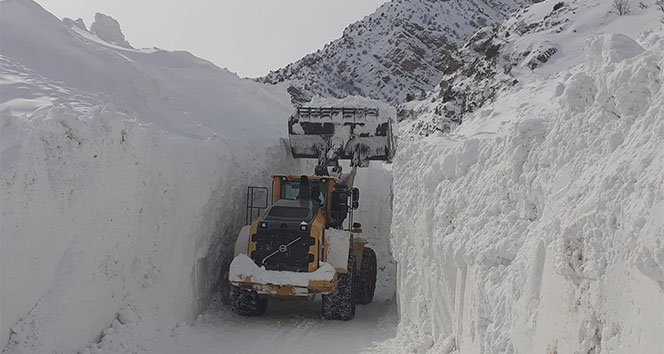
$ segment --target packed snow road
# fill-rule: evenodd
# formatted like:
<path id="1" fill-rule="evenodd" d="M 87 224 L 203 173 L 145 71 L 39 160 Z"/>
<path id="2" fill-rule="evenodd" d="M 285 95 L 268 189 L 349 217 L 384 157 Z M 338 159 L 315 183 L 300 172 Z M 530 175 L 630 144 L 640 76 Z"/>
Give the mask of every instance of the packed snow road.
<path id="1" fill-rule="evenodd" d="M 124 311 L 110 328 L 104 331 L 104 335 L 100 343 L 83 350 L 81 354 L 100 353 L 109 354 L 132 353 L 192 354 L 279 353 L 295 354 L 300 353 L 355 353 L 372 352 L 375 345 L 396 336 L 397 314 L 395 300 L 391 298 L 387 299 L 382 296 L 371 304 L 357 307 L 355 319 L 348 321 L 327 321 L 320 317 L 320 297 L 313 301 L 298 301 L 278 300 L 272 301 L 266 314 L 261 317 L 241 317 L 220 306 L 201 315 L 191 324 L 181 324 L 173 329 L 158 329 L 159 324 L 153 323 L 149 317 L 142 317 L 131 310 Z"/>
<path id="2" fill-rule="evenodd" d="M 174 328 L 163 327 L 155 317 L 142 311 L 135 311 L 129 308 L 122 310 L 113 325 L 105 330 L 100 342 L 82 350 L 82 354 L 156 353 L 169 354 L 189 353 L 193 354 L 278 353 L 357 353 L 374 352 L 375 346 L 395 336 L 398 322 L 394 291 L 386 285 L 392 285 L 393 267 L 386 267 L 379 275 L 381 282 L 374 300 L 370 305 L 357 305 L 355 317 L 352 321 L 330 321 L 322 319 L 320 313 L 321 305 L 320 296 L 312 301 L 270 300 L 266 315 L 259 317 L 242 317 L 233 313 L 218 301 L 212 303 L 210 309 L 190 324 L 181 323 Z"/>
<path id="3" fill-rule="evenodd" d="M 318 299 L 312 302 L 278 301 L 271 302 L 267 314 L 261 317 L 246 318 L 240 317 L 226 310 L 215 312 L 209 312 L 201 316 L 193 325 L 176 328 L 170 338 L 152 352 L 169 353 L 195 353 L 199 354 L 216 353 L 312 353 L 320 352 L 331 353 L 359 353 L 369 350 L 376 343 L 395 336 L 397 321 L 395 301 L 384 300 L 364 306 L 358 306 L 355 318 L 350 321 L 326 321 L 320 317 L 321 301 Z"/>

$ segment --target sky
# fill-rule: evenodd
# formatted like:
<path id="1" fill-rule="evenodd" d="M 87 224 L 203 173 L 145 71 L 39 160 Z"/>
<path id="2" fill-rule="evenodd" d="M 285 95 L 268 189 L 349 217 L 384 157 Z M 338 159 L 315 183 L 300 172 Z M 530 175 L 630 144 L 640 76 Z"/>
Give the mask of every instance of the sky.
<path id="1" fill-rule="evenodd" d="M 388 0 L 167 0 L 35 0 L 44 8 L 58 17 L 82 18 L 89 29 L 96 12 L 102 12 L 118 20 L 126 38 L 135 48 L 148 48 L 157 47 L 169 50 L 185 50 L 238 74 L 242 77 L 257 77 L 284 66 L 322 47 L 330 41 L 340 37 L 345 27 L 371 13 Z"/>

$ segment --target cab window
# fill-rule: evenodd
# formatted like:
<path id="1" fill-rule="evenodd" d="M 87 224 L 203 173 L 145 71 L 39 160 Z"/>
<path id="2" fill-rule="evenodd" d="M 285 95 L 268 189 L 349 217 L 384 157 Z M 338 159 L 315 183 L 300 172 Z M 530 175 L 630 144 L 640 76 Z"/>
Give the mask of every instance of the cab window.
<path id="1" fill-rule="evenodd" d="M 281 198 L 283 199 L 296 200 L 299 194 L 299 183 L 285 181 L 282 183 Z"/>
<path id="2" fill-rule="evenodd" d="M 282 199 L 295 200 L 299 197 L 300 187 L 299 181 L 288 181 L 282 180 L 281 187 L 280 196 Z M 318 197 L 318 201 L 322 207 L 326 207 L 326 199 L 327 183 L 322 183 L 319 181 L 310 181 L 309 183 L 311 188 L 310 193 L 313 197 L 314 192 L 319 190 Z"/>

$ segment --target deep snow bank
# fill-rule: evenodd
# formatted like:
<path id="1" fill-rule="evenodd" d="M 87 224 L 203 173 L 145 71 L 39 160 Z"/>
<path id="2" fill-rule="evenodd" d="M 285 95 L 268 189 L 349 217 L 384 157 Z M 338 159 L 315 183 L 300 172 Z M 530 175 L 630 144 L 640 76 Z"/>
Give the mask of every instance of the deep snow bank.
<path id="1" fill-rule="evenodd" d="M 572 2 L 589 6 L 578 14 L 582 19 L 561 29 L 569 41 L 555 43 L 561 54 L 545 72 L 523 73 L 520 81 L 525 82 L 472 116 L 452 134 L 401 144 L 394 167 L 394 208 L 392 242 L 398 266 L 398 289 L 401 321 L 397 338 L 382 345 L 380 352 L 417 351 L 475 353 L 657 353 L 664 347 L 664 243 L 664 89 L 664 31 L 635 34 L 655 24 L 657 13 L 640 10 L 631 18 L 608 14 L 610 4 L 599 2 Z M 631 34 L 593 34 L 601 29 Z M 582 50 L 586 58 L 577 66 Z M 553 1 L 538 6 L 553 6 Z"/>
<path id="2" fill-rule="evenodd" d="M 2 113 L 3 141 L 15 140 L 17 144 L 3 154 L 15 154 L 16 161 L 3 166 L 2 181 L 3 204 L 2 215 L 3 329 L 13 325 L 8 349 L 29 352 L 69 351 L 80 348 L 95 339 L 110 322 L 121 307 L 128 304 L 154 310 L 165 321 L 173 323 L 189 319 L 205 308 L 211 291 L 219 285 L 222 270 L 229 260 L 232 238 L 242 224 L 244 213 L 244 192 L 248 183 L 265 184 L 270 168 L 286 161 L 283 147 L 276 144 L 274 153 L 265 155 L 265 148 L 226 137 L 213 138 L 202 142 L 170 134 L 144 126 L 118 113 L 99 108 L 81 116 L 57 107 L 44 109 L 27 119 Z"/>
<path id="3" fill-rule="evenodd" d="M 155 314 L 158 323 L 168 328 L 178 321 L 190 320 L 206 306 L 211 292 L 217 290 L 232 255 L 231 244 L 244 219 L 246 185 L 269 185 L 269 174 L 277 170 L 298 171 L 287 156 L 285 120 L 292 111 L 287 93 L 245 80 L 188 53 L 124 48 L 107 42 L 77 26 L 69 27 L 31 1 L 0 1 L 2 26 L 0 125 L 1 129 L 0 160 L 1 262 L 0 338 L 7 353 L 33 353 L 74 352 L 99 339 L 103 329 L 111 325 L 119 310 L 127 305 Z"/>

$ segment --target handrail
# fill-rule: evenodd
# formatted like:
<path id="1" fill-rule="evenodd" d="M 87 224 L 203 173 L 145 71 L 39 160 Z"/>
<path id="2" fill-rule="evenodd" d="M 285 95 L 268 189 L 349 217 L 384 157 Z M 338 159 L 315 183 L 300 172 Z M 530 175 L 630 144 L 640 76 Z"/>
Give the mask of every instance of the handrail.
<path id="1" fill-rule="evenodd" d="M 254 217 L 254 210 L 256 210 L 258 215 L 262 209 L 266 209 L 268 207 L 269 191 L 268 187 L 263 187 L 249 186 L 247 190 L 246 200 L 247 206 L 245 217 L 245 224 L 249 225 Z M 255 197 L 254 190 L 265 190 L 265 202 L 258 206 L 254 206 L 254 195 Z"/>

